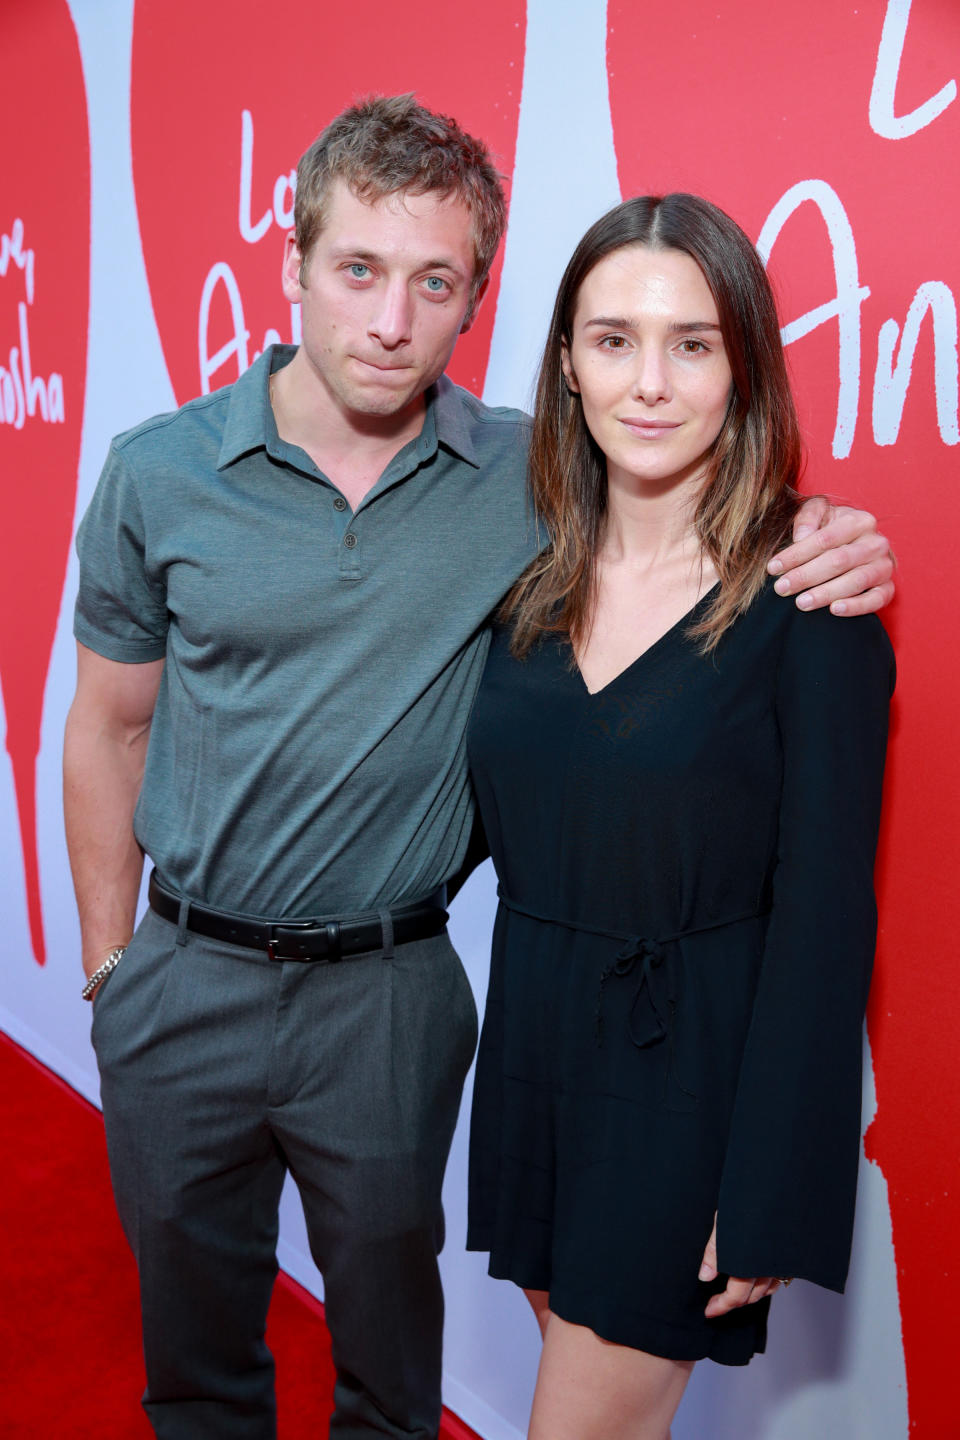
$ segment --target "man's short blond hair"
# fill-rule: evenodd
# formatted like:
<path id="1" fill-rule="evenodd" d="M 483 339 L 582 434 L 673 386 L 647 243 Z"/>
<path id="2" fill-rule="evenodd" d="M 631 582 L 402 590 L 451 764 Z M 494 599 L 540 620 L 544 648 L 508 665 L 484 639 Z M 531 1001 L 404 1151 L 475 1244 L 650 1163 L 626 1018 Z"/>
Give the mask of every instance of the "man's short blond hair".
<path id="1" fill-rule="evenodd" d="M 400 191 L 419 195 L 434 191 L 444 197 L 457 196 L 467 207 L 472 217 L 475 258 L 474 295 L 490 270 L 506 224 L 506 201 L 502 181 L 485 144 L 467 134 L 452 118 L 429 111 L 411 95 L 366 98 L 335 117 L 302 156 L 298 164 L 294 222 L 296 240 L 302 259 L 301 284 L 310 252 L 324 225 L 324 206 L 334 180 L 344 180 L 358 198 L 370 203 Z"/>

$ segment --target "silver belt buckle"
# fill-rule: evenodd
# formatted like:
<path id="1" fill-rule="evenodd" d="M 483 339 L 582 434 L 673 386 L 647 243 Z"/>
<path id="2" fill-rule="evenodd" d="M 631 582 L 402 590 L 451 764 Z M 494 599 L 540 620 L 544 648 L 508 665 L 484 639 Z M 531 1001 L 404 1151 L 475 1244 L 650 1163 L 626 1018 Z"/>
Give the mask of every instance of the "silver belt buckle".
<path id="1" fill-rule="evenodd" d="M 268 958 L 272 961 L 297 960 L 312 960 L 316 963 L 328 962 L 332 963 L 341 959 L 341 927 L 338 921 L 327 922 L 321 925 L 313 920 L 299 922 L 281 922 L 271 925 L 267 943 Z M 302 933 L 311 931 L 324 934 L 327 942 L 326 954 L 314 956 L 289 956 L 277 953 L 278 949 L 282 950 L 285 937 L 279 939 L 273 934 L 276 930 Z"/>

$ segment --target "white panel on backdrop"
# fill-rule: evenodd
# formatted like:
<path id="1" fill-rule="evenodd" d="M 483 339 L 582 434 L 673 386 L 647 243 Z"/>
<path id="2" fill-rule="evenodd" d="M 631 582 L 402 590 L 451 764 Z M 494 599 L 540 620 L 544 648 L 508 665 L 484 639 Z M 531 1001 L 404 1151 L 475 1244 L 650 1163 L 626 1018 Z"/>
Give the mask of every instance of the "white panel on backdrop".
<path id="1" fill-rule="evenodd" d="M 906 1381 L 886 1180 L 877 1166 L 861 1158 L 857 1210 L 849 1284 L 843 1297 L 802 1282 L 778 1294 L 771 1309 L 767 1354 L 741 1369 L 702 1364 L 696 1370 L 672 1430 L 673 1440 L 794 1440 L 904 1440 L 909 1431 Z M 872 1059 L 865 1041 L 863 1130 L 875 1114 Z"/>
<path id="2" fill-rule="evenodd" d="M 446 1305 L 444 1394 L 448 1404 L 488 1440 L 517 1440 L 525 1432 L 539 1355 L 539 1331 L 524 1298 L 512 1284 L 491 1280 L 486 1273 L 487 1256 L 465 1251 L 468 1129 L 473 1079 L 472 1067 L 465 1088 L 460 1120 L 452 1147 L 444 1189 L 447 1242 L 441 1259 Z M 492 921 L 496 906 L 496 880 L 491 862 L 486 862 L 468 881 L 452 907 L 450 935 L 467 971 L 482 1015 L 487 986 Z"/>
<path id="3" fill-rule="evenodd" d="M 574 0 L 528 0 L 525 65 L 508 230 L 497 314 L 483 399 L 488 403 L 530 407 L 533 386 L 558 284 L 572 251 L 588 225 L 620 200 L 609 105 L 606 63 L 606 7 L 602 0 L 580 5 Z"/>

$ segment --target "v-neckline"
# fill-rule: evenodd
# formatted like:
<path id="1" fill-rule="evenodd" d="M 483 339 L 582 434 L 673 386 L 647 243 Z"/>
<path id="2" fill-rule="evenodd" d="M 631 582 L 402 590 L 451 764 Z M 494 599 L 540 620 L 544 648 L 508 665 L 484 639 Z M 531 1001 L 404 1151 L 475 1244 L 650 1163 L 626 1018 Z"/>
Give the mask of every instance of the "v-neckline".
<path id="1" fill-rule="evenodd" d="M 647 645 L 638 655 L 601 687 L 595 690 L 590 690 L 575 654 L 574 659 L 576 674 L 583 691 L 588 698 L 594 698 L 602 695 L 639 665 L 661 646 L 682 626 L 687 625 L 700 607 L 713 595 L 719 582 L 715 581 L 678 620 Z"/>

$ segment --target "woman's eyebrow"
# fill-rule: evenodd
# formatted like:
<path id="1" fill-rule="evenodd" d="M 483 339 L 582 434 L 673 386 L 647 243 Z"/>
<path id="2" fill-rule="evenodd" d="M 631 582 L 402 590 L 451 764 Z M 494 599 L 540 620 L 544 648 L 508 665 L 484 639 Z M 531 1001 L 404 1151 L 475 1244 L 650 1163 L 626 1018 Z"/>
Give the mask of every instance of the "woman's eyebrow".
<path id="1" fill-rule="evenodd" d="M 635 328 L 636 320 L 622 316 L 597 316 L 585 321 L 584 328 L 593 326 L 616 329 L 628 329 Z M 720 331 L 720 323 L 701 320 L 671 321 L 667 328 L 670 333 L 697 331 Z"/>
<path id="2" fill-rule="evenodd" d="M 623 317 L 598 316 L 584 322 L 585 327 L 595 326 L 607 328 L 622 329 L 626 329 L 633 328 L 634 323 L 631 319 Z"/>

